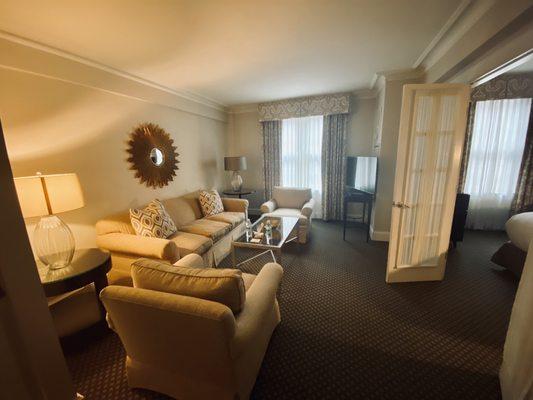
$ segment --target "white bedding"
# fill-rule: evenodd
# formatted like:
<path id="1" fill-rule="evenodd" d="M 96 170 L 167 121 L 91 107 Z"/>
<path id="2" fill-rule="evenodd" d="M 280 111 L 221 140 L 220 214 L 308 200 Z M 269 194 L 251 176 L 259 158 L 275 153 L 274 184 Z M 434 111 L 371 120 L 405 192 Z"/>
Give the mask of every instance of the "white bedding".
<path id="1" fill-rule="evenodd" d="M 530 242 L 533 238 L 533 212 L 528 212 L 515 215 L 508 220 L 505 225 L 507 233 L 512 243 L 523 251 L 527 252 Z"/>

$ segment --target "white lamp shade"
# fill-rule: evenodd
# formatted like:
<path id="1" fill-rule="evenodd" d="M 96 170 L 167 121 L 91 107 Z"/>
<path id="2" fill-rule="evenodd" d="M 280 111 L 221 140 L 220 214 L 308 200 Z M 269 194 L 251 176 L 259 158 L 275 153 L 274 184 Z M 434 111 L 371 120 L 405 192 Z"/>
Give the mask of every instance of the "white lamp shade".
<path id="1" fill-rule="evenodd" d="M 43 175 L 15 178 L 15 185 L 19 201 L 24 218 L 34 217 L 55 214 L 80 208 L 85 205 L 81 186 L 77 174 L 73 173 L 66 173 L 68 174 Z"/>

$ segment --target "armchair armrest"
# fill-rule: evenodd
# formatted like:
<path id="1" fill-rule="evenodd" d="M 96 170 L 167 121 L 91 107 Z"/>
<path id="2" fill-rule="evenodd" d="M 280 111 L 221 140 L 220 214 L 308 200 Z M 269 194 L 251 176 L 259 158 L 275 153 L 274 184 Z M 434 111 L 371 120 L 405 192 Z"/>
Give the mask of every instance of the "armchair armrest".
<path id="1" fill-rule="evenodd" d="M 276 294 L 283 275 L 283 268 L 278 263 L 269 263 L 263 266 L 263 267 L 246 293 L 245 307 L 236 318 L 236 325 L 235 334 L 231 348 L 231 357 L 238 358 L 243 351 L 253 345 L 253 344 L 263 327 L 262 322 L 271 311 L 276 301 Z"/>
<path id="2" fill-rule="evenodd" d="M 301 210 L 301 213 L 309 219 L 311 217 L 315 203 L 315 201 L 314 199 L 310 199 L 307 203 L 305 203 Z"/>
<path id="3" fill-rule="evenodd" d="M 110 233 L 97 236 L 97 245 L 102 248 L 112 252 L 116 252 L 126 254 L 130 254 L 135 256 L 160 259 L 168 261 L 172 263 L 179 259 L 179 250 L 175 243 L 167 239 L 147 237 L 121 233 Z"/>
<path id="4" fill-rule="evenodd" d="M 191 253 L 180 259 L 176 262 L 174 264 L 175 266 L 179 266 L 195 268 L 205 268 L 204 262 L 203 258 L 199 255 L 194 253 Z"/>
<path id="5" fill-rule="evenodd" d="M 262 204 L 260 208 L 262 214 L 263 213 L 270 213 L 277 209 L 277 204 L 275 200 L 273 199 L 270 200 Z"/>
<path id="6" fill-rule="evenodd" d="M 222 201 L 224 208 L 225 211 L 236 212 L 242 212 L 246 214 L 249 206 L 249 201 L 245 199 L 229 198 L 222 198 Z"/>

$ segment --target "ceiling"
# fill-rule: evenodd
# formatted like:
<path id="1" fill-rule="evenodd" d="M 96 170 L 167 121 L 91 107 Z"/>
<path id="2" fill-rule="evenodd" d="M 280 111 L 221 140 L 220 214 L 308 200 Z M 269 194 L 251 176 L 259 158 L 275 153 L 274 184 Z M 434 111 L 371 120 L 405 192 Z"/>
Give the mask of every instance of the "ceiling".
<path id="1" fill-rule="evenodd" d="M 411 67 L 457 8 L 462 0 L 157 0 L 2 0 L 0 7 L 0 30 L 62 50 L 120 70 L 178 91 L 192 92 L 223 105 L 233 105 L 315 94 L 368 88 L 375 72 Z"/>

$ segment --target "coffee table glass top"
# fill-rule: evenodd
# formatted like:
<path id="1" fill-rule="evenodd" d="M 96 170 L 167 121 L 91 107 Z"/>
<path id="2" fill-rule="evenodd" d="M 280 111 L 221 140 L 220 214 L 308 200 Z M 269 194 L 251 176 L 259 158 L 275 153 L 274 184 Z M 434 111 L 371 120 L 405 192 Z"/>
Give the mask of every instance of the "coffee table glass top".
<path id="1" fill-rule="evenodd" d="M 233 242 L 235 245 L 245 247 L 267 247 L 280 248 L 290 237 L 291 233 L 298 223 L 298 217 L 270 216 L 263 216 L 255 222 L 252 226 L 253 231 L 256 232 L 263 223 L 263 228 L 262 230 L 263 234 L 259 242 L 253 242 L 251 237 L 247 237 L 246 232 Z M 272 234 L 271 238 L 266 236 L 264 226 L 269 219 L 272 225 Z"/>

